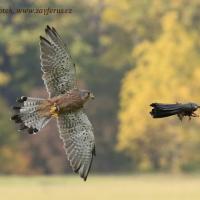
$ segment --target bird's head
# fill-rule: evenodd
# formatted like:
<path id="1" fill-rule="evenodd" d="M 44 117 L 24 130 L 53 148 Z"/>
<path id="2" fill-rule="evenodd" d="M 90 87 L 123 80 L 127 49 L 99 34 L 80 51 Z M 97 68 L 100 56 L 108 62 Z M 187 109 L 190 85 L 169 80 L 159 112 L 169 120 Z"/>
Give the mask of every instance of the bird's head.
<path id="1" fill-rule="evenodd" d="M 81 98 L 82 100 L 86 102 L 86 101 L 90 99 L 94 99 L 95 97 L 92 92 L 91 92 L 88 90 L 81 90 L 80 92 Z"/>

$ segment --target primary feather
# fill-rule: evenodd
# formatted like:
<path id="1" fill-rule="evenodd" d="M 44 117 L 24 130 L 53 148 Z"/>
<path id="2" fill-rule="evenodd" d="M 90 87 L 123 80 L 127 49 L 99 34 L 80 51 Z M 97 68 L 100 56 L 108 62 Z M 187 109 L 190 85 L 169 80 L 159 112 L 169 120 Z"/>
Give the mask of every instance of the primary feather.
<path id="1" fill-rule="evenodd" d="M 91 124 L 86 115 L 86 114 L 81 111 L 76 111 L 76 112 L 61 114 L 58 118 L 58 125 L 61 139 L 63 140 L 66 153 L 71 165 L 74 172 L 79 173 L 80 176 L 85 180 L 86 180 L 92 163 L 93 157 L 95 154 L 95 145 L 94 140 L 93 129 Z"/>
<path id="2" fill-rule="evenodd" d="M 55 29 L 48 26 L 47 26 L 45 30 L 47 37 L 47 38 L 40 36 L 41 63 L 42 67 L 41 68 L 43 72 L 44 73 L 42 77 L 43 79 L 50 97 L 59 96 L 57 95 L 63 94 L 67 91 L 71 90 L 72 89 L 77 88 L 76 79 L 76 72 L 75 67 L 70 55 L 67 50 L 65 45 L 61 38 Z"/>

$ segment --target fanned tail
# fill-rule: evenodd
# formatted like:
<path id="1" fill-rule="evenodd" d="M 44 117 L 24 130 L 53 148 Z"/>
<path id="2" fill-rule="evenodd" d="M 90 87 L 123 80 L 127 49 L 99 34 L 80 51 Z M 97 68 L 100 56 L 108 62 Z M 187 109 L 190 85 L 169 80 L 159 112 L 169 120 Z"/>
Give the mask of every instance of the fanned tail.
<path id="1" fill-rule="evenodd" d="M 49 121 L 51 118 L 51 116 L 45 116 L 40 114 L 39 110 L 39 106 L 45 101 L 47 101 L 44 99 L 27 97 L 23 96 L 19 98 L 15 101 L 18 103 L 16 106 L 13 106 L 13 111 L 14 109 L 15 113 L 11 118 L 11 120 L 14 120 L 16 124 L 18 124 L 20 132 L 21 131 L 26 132 L 30 134 L 33 134 L 37 132 L 43 128 Z"/>

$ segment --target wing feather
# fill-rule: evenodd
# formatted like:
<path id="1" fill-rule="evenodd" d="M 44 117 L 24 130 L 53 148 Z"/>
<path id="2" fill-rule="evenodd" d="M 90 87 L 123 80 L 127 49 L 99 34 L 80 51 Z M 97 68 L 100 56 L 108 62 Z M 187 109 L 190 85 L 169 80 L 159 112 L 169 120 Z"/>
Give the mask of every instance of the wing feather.
<path id="1" fill-rule="evenodd" d="M 45 30 L 48 39 L 41 36 L 40 37 L 40 47 L 41 53 L 40 57 L 41 61 L 41 68 L 43 72 L 43 79 L 48 92 L 50 97 L 52 97 L 57 96 L 77 87 L 76 74 L 75 66 L 73 62 L 72 61 L 71 57 L 67 50 L 65 45 L 61 38 L 55 29 L 56 28 L 50 28 L 48 25 Z"/>
<path id="2" fill-rule="evenodd" d="M 95 154 L 95 145 L 92 125 L 88 119 L 86 114 L 81 110 L 78 111 L 69 113 L 66 113 L 59 115 L 58 120 L 58 125 L 61 139 L 62 139 L 64 143 L 64 147 L 67 155 L 67 157 L 74 172 L 79 173 L 80 176 L 85 180 L 86 180 L 91 167 L 92 161 Z"/>

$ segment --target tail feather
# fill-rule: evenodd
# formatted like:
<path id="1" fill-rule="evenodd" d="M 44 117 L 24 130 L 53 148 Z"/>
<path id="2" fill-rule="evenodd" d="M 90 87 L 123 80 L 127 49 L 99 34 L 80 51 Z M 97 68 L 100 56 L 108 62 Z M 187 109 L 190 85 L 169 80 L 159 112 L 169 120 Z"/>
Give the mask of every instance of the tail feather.
<path id="1" fill-rule="evenodd" d="M 19 98 L 16 100 L 18 104 L 17 105 L 13 107 L 13 109 L 15 112 L 15 113 L 11 118 L 11 120 L 14 120 L 19 126 L 19 130 L 24 132 L 28 132 L 30 134 L 36 133 L 37 132 L 43 128 L 49 121 L 51 118 L 51 116 L 41 116 L 41 115 L 38 111 L 39 106 L 45 101 L 45 99 L 37 98 L 26 97 L 22 96 L 23 97 Z"/>

